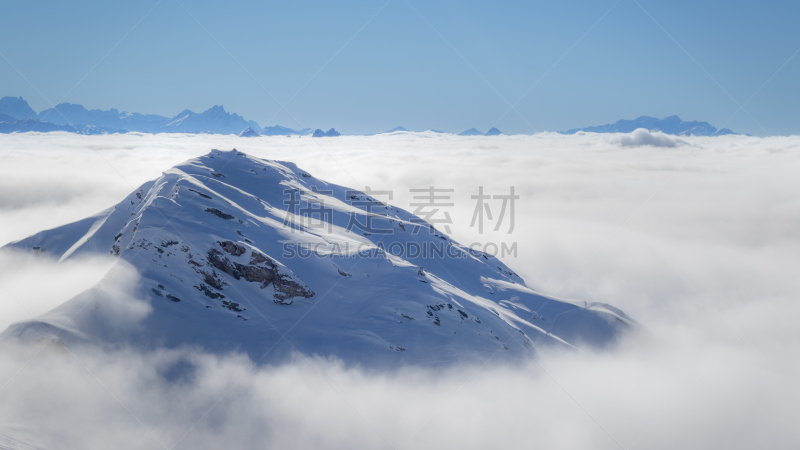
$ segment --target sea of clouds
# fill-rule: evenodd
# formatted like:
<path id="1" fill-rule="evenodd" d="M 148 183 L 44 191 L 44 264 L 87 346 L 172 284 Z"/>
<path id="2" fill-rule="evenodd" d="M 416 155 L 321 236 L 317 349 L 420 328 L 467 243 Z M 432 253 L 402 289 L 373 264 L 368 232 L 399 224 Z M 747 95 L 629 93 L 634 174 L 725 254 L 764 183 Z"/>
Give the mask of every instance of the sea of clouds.
<path id="1" fill-rule="evenodd" d="M 675 137 L 638 130 L 634 133 L 474 137 L 419 133 L 313 139 L 309 138 L 130 134 L 85 137 L 66 133 L 0 135 L 0 193 L 0 245 L 97 213 L 177 163 L 216 149 L 236 149 L 263 158 L 290 161 L 321 179 L 351 187 L 393 191 L 392 204 L 411 210 L 412 188 L 452 188 L 452 237 L 463 243 L 517 243 L 517 254 L 502 259 L 533 288 L 550 296 L 611 303 L 641 323 L 645 331 L 602 353 L 557 353 L 540 348 L 540 359 L 523 367 L 502 367 L 490 361 L 435 371 L 417 368 L 387 373 L 342 366 L 337 360 L 311 357 L 276 367 L 256 367 L 242 355 L 214 356 L 190 349 L 155 350 L 67 348 L 51 343 L 22 348 L 6 341 L 0 345 L 0 447 L 85 449 L 116 448 L 384 448 L 388 449 L 491 448 L 658 448 L 799 448 L 800 436 L 795 425 L 800 417 L 800 305 L 797 300 L 800 289 L 800 137 Z M 104 256 L 61 264 L 41 258 L 0 252 L 0 328 L 45 312 L 98 282 L 114 263 Z M 482 234 L 470 225 L 479 186 L 488 194 L 508 194 L 512 185 L 518 195 L 513 233 L 508 234 L 509 216 L 497 232 L 487 223 Z M 120 319 L 131 312 L 121 306 Z"/>

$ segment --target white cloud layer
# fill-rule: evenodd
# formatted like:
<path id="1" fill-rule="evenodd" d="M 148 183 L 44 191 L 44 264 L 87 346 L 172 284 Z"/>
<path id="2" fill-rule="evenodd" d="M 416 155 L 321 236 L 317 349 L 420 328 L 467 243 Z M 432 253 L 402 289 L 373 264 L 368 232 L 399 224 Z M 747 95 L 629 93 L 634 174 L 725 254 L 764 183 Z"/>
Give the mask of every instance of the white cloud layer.
<path id="1" fill-rule="evenodd" d="M 539 364 L 518 368 L 488 366 L 432 372 L 419 370 L 396 374 L 367 373 L 329 361 L 300 359 L 294 364 L 253 369 L 242 357 L 217 358 L 185 350 L 136 353 L 125 349 L 111 352 L 48 348 L 26 365 L 35 350 L 6 347 L 0 360 L 0 447 L 5 435 L 35 441 L 48 448 L 164 448 L 169 448 L 199 419 L 175 448 L 396 448 L 498 448 L 798 448 L 800 437 L 794 425 L 800 417 L 800 341 L 797 273 L 800 265 L 799 137 L 754 138 L 750 137 L 680 138 L 687 145 L 664 145 L 664 136 L 541 135 L 462 138 L 429 133 L 322 139 L 273 137 L 250 140 L 231 136 L 133 135 L 89 137 L 52 133 L 28 136 L 0 166 L 0 244 L 95 213 L 173 165 L 214 148 L 235 148 L 264 158 L 290 160 L 320 178 L 343 185 L 395 190 L 394 204 L 408 209 L 412 199 L 408 189 L 433 185 L 453 189 L 453 236 L 463 242 L 518 242 L 518 257 L 504 260 L 536 290 L 563 297 L 606 302 L 623 309 L 647 328 L 648 335 L 601 354 L 543 354 Z M 6 255 L 0 258 L 0 328 L 27 315 L 10 294 L 37 315 L 97 282 L 109 267 L 105 259 L 66 266 Z M 520 196 L 514 233 L 489 228 L 482 236 L 469 226 L 478 185 L 491 194 L 507 193 L 512 185 Z M 11 150 L 24 138 L 19 135 L 0 135 L 0 149 Z M 222 397 L 208 415 L 200 416 Z"/>
<path id="2" fill-rule="evenodd" d="M 644 128 L 639 128 L 630 133 L 617 133 L 608 139 L 608 143 L 617 144 L 624 147 L 650 146 L 655 147 L 673 147 L 687 143 L 685 141 L 674 136 L 658 131 L 651 131 Z"/>

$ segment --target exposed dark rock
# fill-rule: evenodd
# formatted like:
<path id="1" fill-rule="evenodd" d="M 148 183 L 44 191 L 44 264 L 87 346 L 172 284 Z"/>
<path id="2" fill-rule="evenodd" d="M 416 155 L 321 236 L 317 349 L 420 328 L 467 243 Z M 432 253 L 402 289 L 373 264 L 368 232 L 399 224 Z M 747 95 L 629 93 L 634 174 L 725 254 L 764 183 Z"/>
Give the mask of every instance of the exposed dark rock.
<path id="1" fill-rule="evenodd" d="M 239 312 L 246 310 L 244 309 L 246 308 L 242 308 L 240 304 L 234 301 L 230 301 L 224 300 L 221 302 L 223 307 L 232 311 Z"/>
<path id="2" fill-rule="evenodd" d="M 212 199 L 212 197 L 194 189 L 189 188 L 188 190 L 195 193 L 201 197 L 208 199 Z"/>
<path id="3" fill-rule="evenodd" d="M 260 289 L 263 289 L 272 284 L 274 285 L 276 303 L 287 304 L 291 304 L 293 301 L 286 301 L 294 297 L 310 298 L 315 294 L 288 277 L 280 274 L 277 265 L 265 258 L 265 264 L 267 267 L 258 266 L 253 264 L 245 265 L 235 262 L 230 261 L 224 254 L 215 248 L 211 248 L 208 253 L 207 258 L 209 265 L 233 277 L 237 280 L 244 279 L 249 282 L 257 282 L 261 283 Z"/>
<path id="4" fill-rule="evenodd" d="M 240 256 L 246 252 L 246 248 L 231 241 L 219 241 L 217 242 L 224 251 L 234 256 Z"/>
<path id="5" fill-rule="evenodd" d="M 213 292 L 209 287 L 204 284 L 200 283 L 202 284 L 196 285 L 194 287 L 202 292 L 208 297 L 212 299 L 223 298 L 226 296 L 220 293 Z"/>
<path id="6" fill-rule="evenodd" d="M 305 288 L 299 284 L 289 279 L 280 276 L 275 279 L 275 288 L 277 292 L 273 295 L 277 299 L 275 303 L 286 304 L 291 304 L 293 301 L 291 299 L 295 297 L 310 298 L 315 295 L 314 292 Z"/>
<path id="7" fill-rule="evenodd" d="M 180 302 L 180 299 L 177 297 L 171 294 L 167 294 L 166 297 L 167 298 L 174 302 Z"/>
<path id="8" fill-rule="evenodd" d="M 235 218 L 235 217 L 229 214 L 223 212 L 215 208 L 207 208 L 205 211 L 213 214 L 225 220 L 231 220 Z"/>
<path id="9" fill-rule="evenodd" d="M 209 250 L 207 258 L 210 265 L 232 276 L 237 280 L 241 278 L 241 273 L 237 270 L 235 265 L 218 250 L 214 248 Z"/>
<path id="10" fill-rule="evenodd" d="M 338 271 L 340 275 L 347 277 L 351 277 L 353 276 L 349 273 L 345 272 L 340 269 L 337 268 Z"/>
<path id="11" fill-rule="evenodd" d="M 261 283 L 261 287 L 262 289 L 268 286 L 276 277 L 275 271 L 264 267 L 252 265 L 246 265 L 236 264 L 238 270 L 246 281 L 251 282 L 256 282 Z"/>
<path id="12" fill-rule="evenodd" d="M 203 275 L 205 282 L 213 287 L 218 290 L 221 290 L 223 287 L 223 282 L 219 278 L 215 272 L 210 273 L 203 271 L 197 271 Z"/>
<path id="13" fill-rule="evenodd" d="M 259 264 L 267 261 L 267 260 L 266 256 L 257 252 L 252 252 L 251 254 L 252 260 L 251 258 L 250 264 Z"/>

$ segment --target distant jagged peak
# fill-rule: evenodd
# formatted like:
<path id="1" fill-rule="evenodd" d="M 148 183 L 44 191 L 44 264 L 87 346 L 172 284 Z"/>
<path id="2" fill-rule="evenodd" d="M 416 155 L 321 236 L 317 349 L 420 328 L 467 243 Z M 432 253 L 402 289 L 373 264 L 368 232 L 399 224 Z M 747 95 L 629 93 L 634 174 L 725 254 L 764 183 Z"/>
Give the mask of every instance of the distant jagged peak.
<path id="1" fill-rule="evenodd" d="M 224 116 L 238 116 L 234 113 L 228 113 L 224 108 L 224 106 L 220 105 L 215 105 L 199 114 L 205 116 L 215 117 Z"/>
<path id="2" fill-rule="evenodd" d="M 475 128 L 471 128 L 462 132 L 457 135 L 462 136 L 497 136 L 503 134 L 498 128 L 492 127 L 485 134 L 479 130 Z"/>
<path id="3" fill-rule="evenodd" d="M 321 129 L 316 129 L 313 134 L 312 137 L 335 137 L 340 136 L 339 132 L 333 128 L 331 128 L 326 132 Z"/>
<path id="4" fill-rule="evenodd" d="M 261 128 L 257 122 L 252 120 L 249 120 L 248 122 L 250 129 L 251 127 L 254 131 L 259 132 L 261 131 Z"/>
<path id="5" fill-rule="evenodd" d="M 90 134 L 110 132 L 120 132 L 131 131 L 153 133 L 168 132 L 238 134 L 248 126 L 258 133 L 261 129 L 256 122 L 247 120 L 235 113 L 228 113 L 222 105 L 215 105 L 200 113 L 187 109 L 170 117 L 153 114 L 132 113 L 112 108 L 107 110 L 95 109 L 88 109 L 82 105 L 64 102 L 36 114 L 22 97 L 3 97 L 0 101 L 0 113 L 5 115 L 1 122 L 9 124 L 0 128 L 0 133 L 18 132 L 33 129 L 44 132 L 50 131 L 85 132 Z M 12 123 L 25 119 L 38 119 L 43 123 L 34 125 L 30 122 Z M 15 119 L 9 123 L 9 117 Z"/>
<path id="6" fill-rule="evenodd" d="M 259 136 L 259 133 L 252 128 L 248 127 L 240 133 L 239 132 L 239 137 L 254 137 Z"/>
<path id="7" fill-rule="evenodd" d="M 0 113 L 10 116 L 18 120 L 21 119 L 35 118 L 38 116 L 35 112 L 22 97 L 11 97 L 7 96 L 0 99 Z"/>
<path id="8" fill-rule="evenodd" d="M 458 134 L 460 136 L 475 136 L 484 135 L 484 133 L 480 131 L 473 127 Z"/>
<path id="9" fill-rule="evenodd" d="M 407 132 L 411 131 L 401 126 L 398 126 L 394 128 L 387 131 L 382 132 L 382 134 L 385 134 L 397 132 Z"/>
<path id="10" fill-rule="evenodd" d="M 241 118 L 242 117 L 235 113 L 230 113 L 226 111 L 223 105 L 215 105 L 200 113 L 195 113 L 189 109 L 185 110 L 178 115 L 186 115 L 184 114 L 196 115 L 208 118 L 215 119 L 221 117 Z"/>

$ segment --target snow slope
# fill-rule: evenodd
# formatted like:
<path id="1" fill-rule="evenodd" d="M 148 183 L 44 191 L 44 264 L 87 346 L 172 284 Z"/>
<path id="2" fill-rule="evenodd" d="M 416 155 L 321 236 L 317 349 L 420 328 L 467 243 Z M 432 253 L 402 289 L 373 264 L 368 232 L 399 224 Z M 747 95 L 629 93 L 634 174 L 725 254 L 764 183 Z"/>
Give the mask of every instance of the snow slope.
<path id="1" fill-rule="evenodd" d="M 62 261 L 92 253 L 104 252 L 140 274 L 131 284 L 112 269 L 103 281 L 40 318 L 45 325 L 32 321 L 13 324 L 2 335 L 35 341 L 54 333 L 66 345 L 87 342 L 105 345 L 125 343 L 143 347 L 193 345 L 214 352 L 242 351 L 260 363 L 275 362 L 295 352 L 338 357 L 349 363 L 384 365 L 440 364 L 489 357 L 522 361 L 534 354 L 536 346 L 551 345 L 567 348 L 605 347 L 638 325 L 618 309 L 599 303 L 570 302 L 546 297 L 530 290 L 522 279 L 496 258 L 463 246 L 408 212 L 382 203 L 367 194 L 321 181 L 291 163 L 262 160 L 237 151 L 215 151 L 172 168 L 156 180 L 146 183 L 114 207 L 74 223 L 42 232 L 6 246 Z M 368 215 L 373 229 L 348 228 L 351 219 L 366 224 Z M 305 217 L 302 212 L 321 208 L 324 212 Z M 401 247 L 418 249 L 419 256 L 400 251 Z"/>

